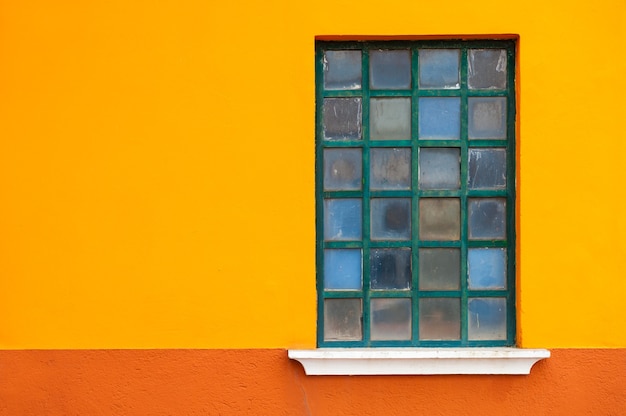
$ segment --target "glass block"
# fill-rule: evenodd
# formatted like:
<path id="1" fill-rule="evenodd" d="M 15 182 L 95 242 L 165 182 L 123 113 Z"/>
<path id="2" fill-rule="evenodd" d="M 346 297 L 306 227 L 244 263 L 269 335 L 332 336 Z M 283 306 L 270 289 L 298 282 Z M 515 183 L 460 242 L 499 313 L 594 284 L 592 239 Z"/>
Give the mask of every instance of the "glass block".
<path id="1" fill-rule="evenodd" d="M 506 97 L 472 97 L 468 99 L 468 109 L 469 113 L 468 122 L 468 135 L 469 139 L 502 139 L 506 138 L 506 119 L 507 101 Z"/>
<path id="2" fill-rule="evenodd" d="M 411 237 L 411 200 L 408 198 L 376 198 L 371 200 L 370 211 L 371 209 L 371 240 L 409 240 Z"/>
<path id="3" fill-rule="evenodd" d="M 459 340 L 461 333 L 460 298 L 421 298 L 419 302 L 419 340 Z"/>
<path id="4" fill-rule="evenodd" d="M 470 298 L 468 305 L 468 340 L 504 340 L 507 338 L 506 317 L 506 298 Z"/>
<path id="5" fill-rule="evenodd" d="M 400 248 L 398 249 L 372 249 L 370 253 L 370 285 L 372 289 L 409 289 L 411 285 L 411 249 L 407 248 Z"/>
<path id="6" fill-rule="evenodd" d="M 370 154 L 370 188 L 375 190 L 396 189 L 410 189 L 411 185 L 411 148 L 372 148 Z"/>
<path id="7" fill-rule="evenodd" d="M 470 189 L 506 189 L 506 149 L 469 149 L 468 180 L 468 185 Z"/>
<path id="8" fill-rule="evenodd" d="M 411 309 L 411 299 L 405 298 L 373 298 L 370 303 L 371 319 L 370 335 L 372 340 L 411 340 L 411 320 L 412 316 Z"/>
<path id="9" fill-rule="evenodd" d="M 422 240 L 435 240 L 448 241 L 460 239 L 460 202 L 458 198 L 421 198 L 419 202 L 419 238 Z"/>
<path id="10" fill-rule="evenodd" d="M 362 251 L 359 249 L 326 249 L 324 252 L 324 289 L 349 289 L 360 290 L 362 287 Z"/>
<path id="11" fill-rule="evenodd" d="M 324 234 L 325 240 L 362 240 L 362 203 L 361 199 L 355 198 L 347 199 L 328 199 L 324 201 Z"/>
<path id="12" fill-rule="evenodd" d="M 411 133 L 411 102 L 410 98 L 372 98 L 370 101 L 370 140 L 406 140 L 410 139 Z"/>
<path id="13" fill-rule="evenodd" d="M 504 198 L 476 198 L 474 199 L 469 199 L 468 205 L 469 213 L 469 238 L 482 240 L 499 239 L 504 239 L 506 236 L 506 202 Z"/>
<path id="14" fill-rule="evenodd" d="M 460 290 L 460 267 L 461 263 L 460 256 L 460 250 L 457 248 L 421 248 L 419 251 L 419 289 L 427 291 L 430 290 Z"/>
<path id="15" fill-rule="evenodd" d="M 454 97 L 421 97 L 419 100 L 419 139 L 458 139 L 460 136 L 460 98 Z"/>
<path id="16" fill-rule="evenodd" d="M 370 65 L 370 87 L 373 89 L 407 89 L 411 87 L 411 56 L 409 50 L 372 50 L 369 55 Z"/>
<path id="17" fill-rule="evenodd" d="M 420 148 L 419 153 L 419 188 L 426 190 L 454 190 L 460 188 L 460 148 Z"/>
<path id="18" fill-rule="evenodd" d="M 419 84 L 421 88 L 436 88 L 455 89 L 460 87 L 459 80 L 459 73 L 460 51 L 457 49 L 419 49 Z"/>
<path id="19" fill-rule="evenodd" d="M 323 106 L 323 126 L 324 138 L 328 140 L 357 140 L 361 139 L 362 122 L 362 105 L 361 98 L 325 98 Z"/>
<path id="20" fill-rule="evenodd" d="M 324 149 L 324 190 L 357 190 L 361 189 L 362 177 L 362 149 Z"/>
<path id="21" fill-rule="evenodd" d="M 502 248 L 471 248 L 468 252 L 468 275 L 469 273 L 468 285 L 470 289 L 506 289 L 506 249 Z"/>
<path id="22" fill-rule="evenodd" d="M 350 298 L 348 299 L 325 299 L 324 304 L 324 341 L 341 341 L 362 340 L 362 304 L 361 299 Z"/>
<path id="23" fill-rule="evenodd" d="M 477 49 L 468 51 L 468 85 L 470 89 L 505 89 L 507 77 L 507 58 L 505 50 L 497 49 Z"/>
<path id="24" fill-rule="evenodd" d="M 361 74 L 361 51 L 349 50 L 330 50 L 324 52 L 324 88 L 328 90 L 342 90 L 357 89 L 361 88 L 362 77 Z"/>

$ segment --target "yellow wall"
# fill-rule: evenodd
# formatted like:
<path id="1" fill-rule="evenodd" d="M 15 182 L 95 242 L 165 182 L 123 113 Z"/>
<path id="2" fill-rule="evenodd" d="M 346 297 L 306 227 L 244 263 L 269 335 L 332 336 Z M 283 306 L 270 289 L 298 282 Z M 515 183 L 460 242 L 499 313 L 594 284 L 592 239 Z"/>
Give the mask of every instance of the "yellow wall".
<path id="1" fill-rule="evenodd" d="M 218 2 L 197 0 L 52 2 L 0 0 L 0 348 L 171 348 L 311 347 L 315 345 L 314 110 L 314 38 L 319 35 L 393 35 L 520 34 L 519 127 L 519 327 L 523 347 L 626 347 L 625 272 L 626 203 L 622 194 L 626 180 L 625 77 L 626 4 L 622 1 L 439 2 L 347 0 Z"/>

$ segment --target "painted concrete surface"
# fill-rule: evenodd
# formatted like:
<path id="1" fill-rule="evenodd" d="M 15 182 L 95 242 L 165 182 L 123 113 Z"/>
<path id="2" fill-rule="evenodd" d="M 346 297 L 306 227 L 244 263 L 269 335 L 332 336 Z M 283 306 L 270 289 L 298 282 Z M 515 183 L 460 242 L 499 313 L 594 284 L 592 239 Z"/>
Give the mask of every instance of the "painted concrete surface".
<path id="1" fill-rule="evenodd" d="M 536 364 L 529 376 L 306 376 L 299 363 L 287 359 L 287 351 L 279 349 L 259 350 L 96 350 L 0 351 L 0 416 L 79 415 L 304 415 L 448 415 L 453 414 L 493 416 L 562 415 L 626 415 L 626 349 L 554 349 L 551 357 Z"/>

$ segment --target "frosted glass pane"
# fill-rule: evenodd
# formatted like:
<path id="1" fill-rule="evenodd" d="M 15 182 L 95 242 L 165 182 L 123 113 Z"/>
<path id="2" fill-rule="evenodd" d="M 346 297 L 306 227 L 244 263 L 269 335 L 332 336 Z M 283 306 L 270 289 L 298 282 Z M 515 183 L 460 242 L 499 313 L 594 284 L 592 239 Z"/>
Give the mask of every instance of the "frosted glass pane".
<path id="1" fill-rule="evenodd" d="M 408 198 L 376 198 L 371 200 L 370 211 L 371 209 L 371 240 L 409 240 L 411 237 L 411 200 Z"/>
<path id="2" fill-rule="evenodd" d="M 362 153 L 361 149 L 324 149 L 324 190 L 356 190 L 361 189 L 362 177 Z"/>
<path id="3" fill-rule="evenodd" d="M 506 333 L 506 298 L 470 298 L 468 305 L 468 339 L 473 340 L 503 340 L 507 338 Z"/>
<path id="4" fill-rule="evenodd" d="M 372 289 L 409 289 L 411 282 L 411 250 L 407 248 L 399 249 L 372 249 L 370 253 L 370 285 Z"/>
<path id="5" fill-rule="evenodd" d="M 460 317 L 460 299 L 456 298 L 422 298 L 419 302 L 419 340 L 456 340 L 460 339 L 461 332 Z"/>
<path id="6" fill-rule="evenodd" d="M 326 51 L 324 54 L 324 89 L 331 90 L 357 89 L 361 88 L 361 51 L 345 50 L 337 50 L 335 51 Z"/>
<path id="7" fill-rule="evenodd" d="M 375 298 L 371 300 L 371 323 L 370 334 L 372 340 L 411 340 L 411 299 L 401 298 Z"/>
<path id="8" fill-rule="evenodd" d="M 360 299 L 326 299 L 324 302 L 324 341 L 337 341 L 362 340 L 362 303 Z"/>
<path id="9" fill-rule="evenodd" d="M 469 199 L 468 205 L 469 211 L 469 235 L 470 239 L 504 239 L 506 236 L 506 203 L 504 198 L 484 198 L 480 199 Z"/>
<path id="10" fill-rule="evenodd" d="M 460 148 L 420 148 L 419 153 L 419 185 L 420 189 L 433 190 L 450 190 L 459 189 L 460 185 Z"/>
<path id="11" fill-rule="evenodd" d="M 507 69 L 507 58 L 505 50 L 495 49 L 477 49 L 468 51 L 468 84 L 470 89 L 502 89 L 506 88 Z"/>
<path id="12" fill-rule="evenodd" d="M 423 248 L 419 250 L 419 290 L 460 290 L 460 250 L 456 248 Z"/>
<path id="13" fill-rule="evenodd" d="M 469 149 L 469 155 L 468 178 L 468 185 L 470 189 L 502 189 L 506 188 L 506 149 Z"/>
<path id="14" fill-rule="evenodd" d="M 419 99 L 419 139 L 458 139 L 460 136 L 460 98 L 452 97 L 423 97 Z"/>
<path id="15" fill-rule="evenodd" d="M 370 52 L 370 87 L 373 89 L 406 89 L 411 87 L 411 60 L 410 51 L 406 50 L 374 50 Z"/>
<path id="16" fill-rule="evenodd" d="M 371 189 L 410 189 L 411 185 L 411 149 L 405 148 L 372 148 L 370 154 L 370 185 Z"/>
<path id="17" fill-rule="evenodd" d="M 410 139 L 411 131 L 411 102 L 410 98 L 372 98 L 370 101 L 370 139 L 375 140 L 406 140 Z"/>
<path id="18" fill-rule="evenodd" d="M 342 140 L 357 140 L 361 138 L 362 114 L 362 107 L 361 98 L 325 98 L 323 108 L 323 130 L 325 139 Z"/>
<path id="19" fill-rule="evenodd" d="M 481 248 L 479 249 L 469 249 L 468 256 L 469 289 L 506 289 L 506 249 L 502 248 Z"/>
<path id="20" fill-rule="evenodd" d="M 328 199 L 324 201 L 324 234 L 325 240 L 362 240 L 362 203 L 361 199 L 351 198 L 349 199 Z"/>
<path id="21" fill-rule="evenodd" d="M 419 52 L 419 83 L 421 88 L 459 88 L 459 71 L 460 51 L 456 49 L 421 49 Z"/>
<path id="22" fill-rule="evenodd" d="M 506 97 L 474 97 L 468 99 L 468 109 L 469 113 L 468 122 L 468 135 L 470 139 L 502 139 L 506 138 L 506 113 L 507 101 Z"/>
<path id="23" fill-rule="evenodd" d="M 324 251 L 324 289 L 351 289 L 360 290 L 362 287 L 362 254 L 360 249 L 328 249 Z"/>
<path id="24" fill-rule="evenodd" d="M 419 236 L 421 240 L 440 240 L 447 241 L 460 239 L 460 201 L 456 198 L 421 198 L 419 202 Z"/>

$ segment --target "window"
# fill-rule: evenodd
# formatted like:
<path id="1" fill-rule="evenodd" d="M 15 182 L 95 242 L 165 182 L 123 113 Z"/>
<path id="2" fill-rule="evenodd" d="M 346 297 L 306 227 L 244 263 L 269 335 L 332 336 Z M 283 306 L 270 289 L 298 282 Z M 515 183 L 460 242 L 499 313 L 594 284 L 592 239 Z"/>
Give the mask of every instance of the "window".
<path id="1" fill-rule="evenodd" d="M 316 42 L 316 148 L 318 347 L 459 346 L 513 346 L 515 338 L 515 42 L 509 41 Z"/>

